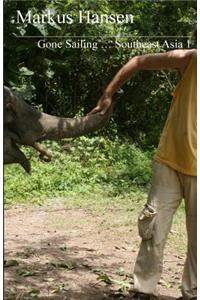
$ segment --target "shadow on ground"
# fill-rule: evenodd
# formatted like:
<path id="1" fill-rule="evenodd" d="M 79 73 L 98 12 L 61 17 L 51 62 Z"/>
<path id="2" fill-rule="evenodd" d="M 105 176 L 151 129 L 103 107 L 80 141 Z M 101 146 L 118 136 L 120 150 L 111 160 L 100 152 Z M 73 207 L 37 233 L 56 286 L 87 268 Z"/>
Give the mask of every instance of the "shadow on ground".
<path id="1" fill-rule="evenodd" d="M 41 240 L 39 247 L 30 247 L 29 241 L 25 240 L 18 241 L 18 248 L 16 252 L 5 253 L 5 257 L 8 258 L 7 263 L 12 259 L 17 266 L 13 265 L 5 268 L 5 300 L 24 300 L 28 299 L 53 300 L 112 300 L 116 299 L 121 300 L 131 300 L 133 294 L 128 292 L 128 285 L 133 283 L 131 275 L 122 272 L 117 274 L 111 270 L 119 270 L 119 263 L 111 263 L 115 258 L 118 262 L 118 256 L 117 251 L 108 255 L 98 253 L 95 249 L 81 246 L 67 247 L 68 241 L 65 236 L 61 236 L 48 239 Z M 176 298 L 164 296 L 160 299 L 165 300 L 175 299 Z M 112 282 L 112 280 L 118 280 L 118 283 Z M 40 297 L 40 293 L 47 295 Z"/>
<path id="2" fill-rule="evenodd" d="M 5 258 L 6 262 L 5 273 L 5 293 L 4 300 L 33 300 L 31 299 L 49 300 L 131 300 L 132 296 L 130 292 L 133 285 L 132 271 L 137 252 L 139 240 L 136 231 L 132 231 L 131 225 L 116 227 L 116 223 L 112 222 L 113 226 L 109 228 L 104 226 L 103 217 L 98 215 L 92 215 L 82 210 L 64 210 L 52 211 L 46 210 L 42 209 L 21 209 L 7 212 L 5 225 Z M 170 268 L 173 266 L 177 267 L 176 278 L 181 271 L 179 266 L 182 261 L 180 258 L 169 257 L 169 263 Z M 162 300 L 176 299 L 168 296 L 168 286 L 163 286 L 163 292 Z M 169 289 L 169 295 L 173 291 L 177 293 L 175 288 Z M 173 285 L 178 284 L 179 278 L 174 281 Z M 112 217 L 116 220 L 116 212 Z M 108 215 L 104 217 L 108 221 Z"/>

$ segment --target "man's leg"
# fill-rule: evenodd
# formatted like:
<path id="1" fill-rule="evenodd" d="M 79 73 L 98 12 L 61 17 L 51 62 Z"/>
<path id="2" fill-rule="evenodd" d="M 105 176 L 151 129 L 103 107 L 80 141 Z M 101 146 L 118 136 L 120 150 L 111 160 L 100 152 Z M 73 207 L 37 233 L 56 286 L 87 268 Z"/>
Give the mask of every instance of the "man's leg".
<path id="1" fill-rule="evenodd" d="M 181 179 L 184 189 L 184 194 L 186 210 L 186 224 L 188 237 L 187 256 L 184 268 L 184 271 L 182 281 L 182 293 L 184 299 L 190 299 L 197 296 L 197 188 L 196 177 L 183 175 L 180 175 Z"/>
<path id="2" fill-rule="evenodd" d="M 145 236 L 143 237 L 138 255 L 135 265 L 134 274 L 134 291 L 136 292 L 154 295 L 157 295 L 156 287 L 161 275 L 162 270 L 163 254 L 164 247 L 172 224 L 172 219 L 175 212 L 179 205 L 182 198 L 182 193 L 180 181 L 177 172 L 163 164 L 155 162 L 153 168 L 152 184 L 148 199 L 148 205 L 153 208 L 154 208 L 157 213 L 154 220 L 149 217 L 149 227 L 152 231 L 152 237 L 148 236 L 147 231 L 145 231 Z M 145 228 L 139 220 L 138 226 L 142 226 L 140 231 Z M 148 218 L 144 219 L 144 220 L 148 226 Z M 142 238 L 142 232 L 140 234 Z"/>

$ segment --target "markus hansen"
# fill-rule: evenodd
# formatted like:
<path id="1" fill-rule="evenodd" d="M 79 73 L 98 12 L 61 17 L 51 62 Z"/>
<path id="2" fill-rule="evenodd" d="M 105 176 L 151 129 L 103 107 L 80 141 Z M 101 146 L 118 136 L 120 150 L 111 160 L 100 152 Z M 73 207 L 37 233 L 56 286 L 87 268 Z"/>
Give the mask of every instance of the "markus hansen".
<path id="1" fill-rule="evenodd" d="M 43 24 L 47 23 L 52 24 L 58 23 L 56 24 L 70 24 L 74 23 L 74 19 L 72 15 L 70 14 L 59 14 L 55 15 L 49 10 L 45 11 L 47 12 L 42 14 L 36 14 L 38 13 L 33 14 L 31 10 L 28 10 L 28 11 L 25 15 L 20 12 L 22 11 L 18 10 L 17 11 L 16 22 L 17 24 L 21 23 L 34 24 Z M 91 13 L 88 9 L 87 11 L 81 10 L 78 13 L 78 21 L 81 25 L 81 23 L 92 24 L 99 24 L 108 23 L 112 24 L 116 23 L 117 24 L 122 24 L 133 23 L 134 21 L 134 16 L 131 14 L 103 14 Z"/>

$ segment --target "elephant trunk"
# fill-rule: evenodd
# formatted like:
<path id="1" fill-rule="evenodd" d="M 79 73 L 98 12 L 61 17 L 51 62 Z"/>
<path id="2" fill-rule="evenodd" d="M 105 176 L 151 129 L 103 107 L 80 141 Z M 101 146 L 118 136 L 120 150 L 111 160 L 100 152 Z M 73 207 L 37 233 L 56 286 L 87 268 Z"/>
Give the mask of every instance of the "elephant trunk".
<path id="1" fill-rule="evenodd" d="M 114 98 L 110 108 L 108 110 L 103 116 L 99 113 L 89 114 L 83 117 L 75 118 L 63 118 L 50 115 L 43 113 L 41 113 L 39 120 L 40 127 L 42 128 L 42 136 L 36 141 L 49 140 L 59 140 L 65 138 L 77 137 L 91 133 L 104 127 L 108 122 L 112 113 L 116 100 L 122 96 L 124 92 L 121 88 L 114 96 Z"/>
<path id="2" fill-rule="evenodd" d="M 39 123 L 42 129 L 42 137 L 37 141 L 48 140 L 59 140 L 65 138 L 78 137 L 95 131 L 105 126 L 109 120 L 112 110 L 112 106 L 105 115 L 100 115 L 99 113 L 86 115 L 86 116 L 78 118 L 62 118 L 42 113 L 39 120 Z"/>

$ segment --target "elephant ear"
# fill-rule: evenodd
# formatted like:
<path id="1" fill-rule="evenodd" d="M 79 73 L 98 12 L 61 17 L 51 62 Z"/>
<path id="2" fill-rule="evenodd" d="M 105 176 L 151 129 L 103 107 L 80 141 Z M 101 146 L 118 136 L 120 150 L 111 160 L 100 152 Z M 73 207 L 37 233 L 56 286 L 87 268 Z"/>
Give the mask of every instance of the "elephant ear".
<path id="1" fill-rule="evenodd" d="M 19 148 L 15 142 L 14 141 L 13 137 L 15 134 L 11 132 L 7 127 L 5 130 L 4 128 L 4 163 L 6 164 L 19 163 L 24 169 L 27 173 L 30 173 L 31 169 L 31 166 L 29 161 L 24 154 Z"/>
<path id="2" fill-rule="evenodd" d="M 16 114 L 14 105 L 15 103 L 15 98 L 13 94 L 9 88 L 5 86 L 4 87 L 4 125 L 12 123 L 14 121 Z"/>

